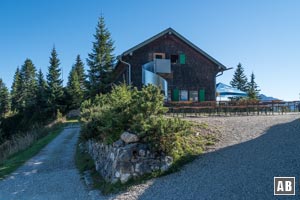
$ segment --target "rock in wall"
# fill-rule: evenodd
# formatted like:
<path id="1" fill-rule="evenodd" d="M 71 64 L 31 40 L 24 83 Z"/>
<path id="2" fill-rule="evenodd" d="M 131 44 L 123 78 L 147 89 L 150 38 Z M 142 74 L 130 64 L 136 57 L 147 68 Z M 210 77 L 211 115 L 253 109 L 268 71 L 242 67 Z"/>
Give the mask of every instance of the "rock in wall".
<path id="1" fill-rule="evenodd" d="M 172 157 L 163 155 L 158 155 L 157 153 L 151 152 L 147 144 L 144 144 L 138 141 L 138 137 L 134 134 L 125 132 L 121 135 L 120 139 L 111 145 L 108 145 L 92 140 L 87 141 L 86 146 L 88 152 L 93 159 L 97 170 L 105 180 L 109 182 L 114 183 L 120 180 L 123 184 L 130 179 L 136 177 L 159 170 L 165 171 L 169 169 L 173 161 Z"/>

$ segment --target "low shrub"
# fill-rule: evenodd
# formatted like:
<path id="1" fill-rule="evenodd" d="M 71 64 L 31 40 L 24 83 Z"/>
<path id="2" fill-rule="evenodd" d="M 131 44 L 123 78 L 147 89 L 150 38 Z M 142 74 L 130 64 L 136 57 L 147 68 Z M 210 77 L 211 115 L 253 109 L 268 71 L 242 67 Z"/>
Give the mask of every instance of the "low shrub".
<path id="1" fill-rule="evenodd" d="M 111 143 L 117 140 L 125 130 L 139 134 L 148 126 L 150 126 L 149 119 L 153 116 L 160 116 L 167 111 L 163 106 L 163 95 L 161 94 L 159 89 L 153 86 L 144 87 L 140 92 L 135 88 L 131 88 L 125 85 L 115 86 L 111 93 L 97 96 L 93 102 L 90 100 L 83 102 L 81 109 L 81 120 L 84 124 L 82 132 L 84 138 L 96 138 L 106 143 Z"/>
<path id="2" fill-rule="evenodd" d="M 158 153 L 163 153 L 172 156 L 175 160 L 185 155 L 194 155 L 202 152 L 204 141 L 201 135 L 196 136 L 195 126 L 190 122 L 182 120 L 178 118 L 167 118 L 163 115 L 168 111 L 163 105 L 163 96 L 159 88 L 152 85 L 145 87 L 140 90 L 124 85 L 114 87 L 111 93 L 97 96 L 94 101 L 88 100 L 83 103 L 81 109 L 81 121 L 83 122 L 82 133 L 82 138 L 86 140 L 92 138 L 105 143 L 110 144 L 118 140 L 124 131 L 128 131 L 134 133 L 139 136 L 141 142 L 149 144 L 152 150 Z"/>

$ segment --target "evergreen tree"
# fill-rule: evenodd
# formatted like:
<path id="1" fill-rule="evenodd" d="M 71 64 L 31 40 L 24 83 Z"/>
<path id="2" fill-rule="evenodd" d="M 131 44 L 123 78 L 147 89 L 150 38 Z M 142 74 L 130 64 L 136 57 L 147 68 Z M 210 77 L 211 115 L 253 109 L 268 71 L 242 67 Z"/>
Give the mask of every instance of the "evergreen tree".
<path id="1" fill-rule="evenodd" d="M 240 62 L 237 66 L 237 67 L 234 73 L 232 81 L 230 82 L 231 86 L 245 92 L 247 92 L 247 78 L 245 74 L 244 73 L 244 69 L 241 64 Z"/>
<path id="2" fill-rule="evenodd" d="M 3 82 L 1 78 L 0 79 L 0 117 L 5 115 L 9 110 L 9 94 L 8 89 Z"/>
<path id="3" fill-rule="evenodd" d="M 47 84 L 43 74 L 41 70 L 42 69 L 40 69 L 37 76 L 37 85 L 36 102 L 37 102 L 36 107 L 38 112 L 41 113 L 45 112 L 47 107 Z"/>
<path id="4" fill-rule="evenodd" d="M 51 54 L 49 64 L 50 62 L 50 66 L 48 67 L 47 82 L 48 87 L 47 88 L 47 93 L 48 107 L 50 112 L 54 115 L 56 115 L 57 110 L 62 108 L 61 104 L 63 99 L 63 94 L 64 94 L 61 76 L 61 69 L 59 68 L 60 62 L 58 58 L 56 57 L 58 56 L 55 48 L 53 48 Z"/>
<path id="5" fill-rule="evenodd" d="M 74 66 L 70 72 L 68 79 L 67 88 L 66 87 L 67 93 L 67 97 L 69 108 L 70 109 L 75 109 L 79 108 L 83 100 L 84 92 L 81 88 L 78 73 L 75 66 Z"/>
<path id="6" fill-rule="evenodd" d="M 106 27 L 103 16 L 101 16 L 98 22 L 96 29 L 96 34 L 94 35 L 95 41 L 93 45 L 92 53 L 88 54 L 87 64 L 90 67 L 88 76 L 89 78 L 89 89 L 90 97 L 94 97 L 100 93 L 105 93 L 111 90 L 111 81 L 112 69 L 115 58 L 113 54 L 114 48 L 114 43 L 111 38 L 111 34 Z"/>
<path id="7" fill-rule="evenodd" d="M 20 94 L 21 92 L 21 96 L 20 98 L 22 111 L 24 111 L 34 107 L 36 104 L 36 96 L 37 86 L 36 73 L 36 69 L 31 60 L 30 59 L 26 59 L 24 63 L 24 66 L 23 64 L 20 71 L 21 83 L 21 89 Z"/>
<path id="8" fill-rule="evenodd" d="M 17 69 L 14 76 L 11 92 L 11 107 L 12 111 L 20 111 L 21 107 L 21 82 L 22 82 L 19 68 L 17 68 Z"/>
<path id="9" fill-rule="evenodd" d="M 86 76 L 84 70 L 84 65 L 82 61 L 81 60 L 80 55 L 77 55 L 76 60 L 76 62 L 74 66 L 73 65 L 73 69 L 74 67 L 77 73 L 78 79 L 80 85 L 80 89 L 84 92 L 86 92 Z"/>
<path id="10" fill-rule="evenodd" d="M 248 92 L 248 97 L 251 99 L 257 99 L 260 91 L 258 88 L 259 88 L 256 82 L 255 81 L 255 76 L 253 72 L 252 73 L 250 77 L 250 82 L 248 84 L 248 89 L 247 94 Z"/>

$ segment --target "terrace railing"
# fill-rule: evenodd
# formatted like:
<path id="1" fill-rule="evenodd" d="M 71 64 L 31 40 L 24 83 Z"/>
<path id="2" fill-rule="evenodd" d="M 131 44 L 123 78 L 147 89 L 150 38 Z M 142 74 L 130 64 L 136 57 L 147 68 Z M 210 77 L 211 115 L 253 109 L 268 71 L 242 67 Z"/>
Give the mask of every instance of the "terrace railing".
<path id="1" fill-rule="evenodd" d="M 201 115 L 255 115 L 266 114 L 264 115 L 273 114 L 283 114 L 289 112 L 300 112 L 299 104 L 300 105 L 299 101 L 289 102 L 278 101 L 266 102 L 252 101 L 246 100 L 248 101 L 217 101 L 195 102 L 188 101 L 184 102 L 166 102 L 165 106 L 169 108 L 169 114 L 186 116 L 187 115 L 196 115 L 194 116 Z"/>

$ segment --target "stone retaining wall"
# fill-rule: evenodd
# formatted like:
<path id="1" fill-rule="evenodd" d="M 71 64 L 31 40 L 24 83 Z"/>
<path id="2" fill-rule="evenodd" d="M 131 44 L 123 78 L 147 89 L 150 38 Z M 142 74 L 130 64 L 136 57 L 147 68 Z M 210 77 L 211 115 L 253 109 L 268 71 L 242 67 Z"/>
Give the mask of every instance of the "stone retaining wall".
<path id="1" fill-rule="evenodd" d="M 93 140 L 89 140 L 86 144 L 87 149 L 89 153 L 93 159 L 95 163 L 96 169 L 102 176 L 106 181 L 114 183 L 119 180 L 123 183 L 127 181 L 131 178 L 137 177 L 142 175 L 148 173 L 159 170 L 165 171 L 169 168 L 173 161 L 172 157 L 166 156 L 157 155 L 150 151 L 147 144 L 139 143 L 137 137 L 133 134 L 128 133 L 124 132 L 121 137 L 122 138 L 111 145 L 106 145 L 102 143 L 97 142 Z"/>

